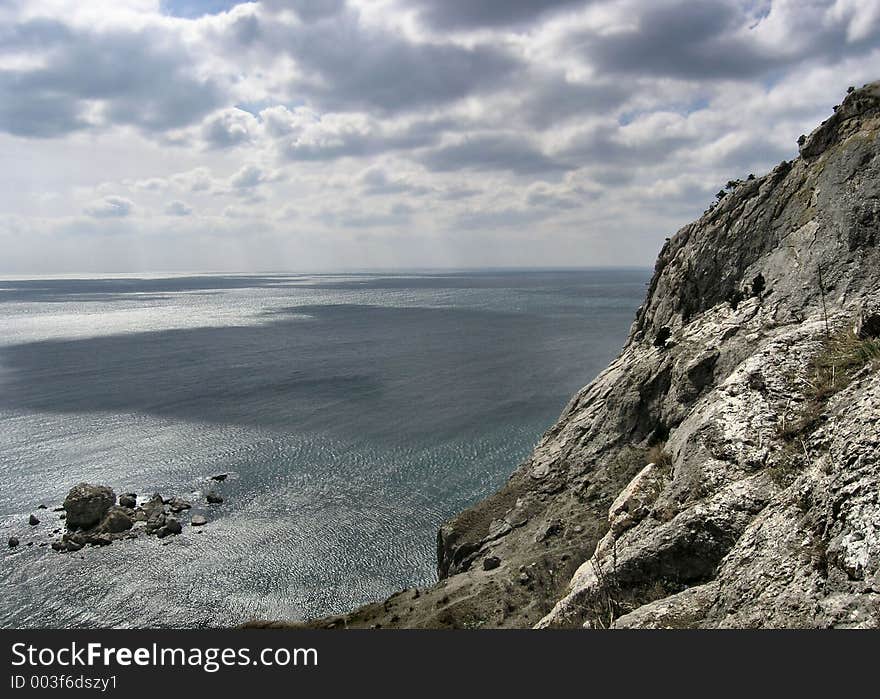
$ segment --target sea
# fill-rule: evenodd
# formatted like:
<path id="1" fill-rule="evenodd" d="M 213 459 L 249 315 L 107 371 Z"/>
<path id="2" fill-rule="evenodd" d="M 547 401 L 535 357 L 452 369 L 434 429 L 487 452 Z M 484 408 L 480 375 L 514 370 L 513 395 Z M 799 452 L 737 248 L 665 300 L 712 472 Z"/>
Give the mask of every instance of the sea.
<path id="1" fill-rule="evenodd" d="M 572 395 L 620 352 L 651 273 L 645 269 L 548 270 L 411 271 L 406 273 L 117 275 L 0 279 L 0 626 L 5 628 L 224 627 L 255 619 L 306 619 L 348 610 L 401 589 L 436 581 L 436 530 L 445 520 L 499 488 L 552 424 Z M 185 497 L 210 522 L 164 540 L 146 536 L 62 555 L 49 547 L 64 525 L 57 508 L 72 485 L 82 481 L 112 486 L 116 492 Z M 212 487 L 225 499 L 221 505 L 206 505 L 203 496 Z M 21 545 L 7 549 L 6 538 L 15 536 Z M 229 474 L 221 484 L 209 479 L 216 474 Z"/>

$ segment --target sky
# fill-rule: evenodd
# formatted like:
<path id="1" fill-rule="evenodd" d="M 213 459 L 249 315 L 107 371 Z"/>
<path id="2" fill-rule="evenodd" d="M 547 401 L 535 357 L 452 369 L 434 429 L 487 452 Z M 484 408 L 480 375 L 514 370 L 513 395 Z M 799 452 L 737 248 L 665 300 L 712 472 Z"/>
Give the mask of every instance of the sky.
<path id="1" fill-rule="evenodd" d="M 702 213 L 724 182 L 762 172 L 797 154 L 796 139 L 829 116 L 848 88 L 880 78 L 880 0 L 267 0 L 245 3 L 214 0 L 0 0 L 0 274 L 177 271 L 298 271 L 381 268 L 651 266 L 665 237 Z"/>

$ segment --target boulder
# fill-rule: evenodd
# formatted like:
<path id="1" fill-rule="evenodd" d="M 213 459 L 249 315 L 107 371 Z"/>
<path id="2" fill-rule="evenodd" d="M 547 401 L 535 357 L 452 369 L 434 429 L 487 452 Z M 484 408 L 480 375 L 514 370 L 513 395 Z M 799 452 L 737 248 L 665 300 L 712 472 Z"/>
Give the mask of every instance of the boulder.
<path id="1" fill-rule="evenodd" d="M 208 520 L 204 516 L 200 515 L 193 515 L 191 519 L 191 525 L 194 527 L 203 526 L 207 524 Z"/>
<path id="2" fill-rule="evenodd" d="M 80 527 L 85 528 L 91 527 L 99 523 L 109 508 L 115 504 L 116 496 L 113 490 L 106 486 L 81 483 L 71 489 L 64 501 L 64 508 L 67 514 L 66 521 L 68 528 Z"/>
<path id="3" fill-rule="evenodd" d="M 223 498 L 219 494 L 214 491 L 209 491 L 206 496 L 206 501 L 210 504 L 218 504 L 223 503 Z"/>
<path id="4" fill-rule="evenodd" d="M 180 523 L 176 518 L 169 517 L 165 520 L 165 524 L 156 533 L 159 538 L 164 538 L 170 535 L 176 535 L 182 533 L 182 527 Z"/>
<path id="5" fill-rule="evenodd" d="M 155 493 L 147 502 L 142 505 L 142 508 L 148 519 L 157 514 L 164 511 L 164 501 L 161 495 Z"/>
<path id="6" fill-rule="evenodd" d="M 137 505 L 136 494 L 134 493 L 126 493 L 119 498 L 119 505 L 130 509 L 134 509 Z"/>
<path id="7" fill-rule="evenodd" d="M 99 524 L 98 528 L 101 532 L 108 533 L 119 533 L 131 529 L 133 525 L 133 518 L 125 508 L 117 505 L 111 507 L 106 513 Z"/>
<path id="8" fill-rule="evenodd" d="M 501 564 L 501 559 L 496 556 L 490 556 L 485 558 L 483 562 L 483 569 L 486 571 L 497 569 Z"/>
<path id="9" fill-rule="evenodd" d="M 150 516 L 145 525 L 145 531 L 149 534 L 156 533 L 164 527 L 166 523 L 166 515 L 163 510 L 162 512 L 157 512 Z"/>

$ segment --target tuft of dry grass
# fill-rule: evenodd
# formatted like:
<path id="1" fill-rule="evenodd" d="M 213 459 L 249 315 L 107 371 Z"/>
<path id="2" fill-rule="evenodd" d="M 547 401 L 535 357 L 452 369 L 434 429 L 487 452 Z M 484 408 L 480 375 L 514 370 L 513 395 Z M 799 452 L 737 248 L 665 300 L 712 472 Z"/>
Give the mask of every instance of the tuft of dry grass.
<path id="1" fill-rule="evenodd" d="M 654 463 L 657 468 L 661 470 L 666 470 L 672 467 L 672 457 L 666 449 L 666 443 L 660 443 L 650 447 L 646 453 L 645 458 L 645 463 Z"/>
<path id="2" fill-rule="evenodd" d="M 876 368 L 880 363 L 880 340 L 872 339 L 859 339 L 849 328 L 832 335 L 823 343 L 823 347 L 811 361 L 807 377 L 808 388 L 806 394 L 809 400 L 824 402 L 849 385 L 854 375 L 865 366 L 872 365 Z"/>
<path id="3" fill-rule="evenodd" d="M 847 387 L 858 373 L 867 367 L 871 372 L 880 368 L 880 339 L 859 339 L 848 327 L 828 336 L 809 363 L 806 378 L 805 401 L 796 417 L 790 421 L 783 418 L 780 427 L 780 434 L 788 442 L 801 440 L 815 429 L 821 422 L 826 404 L 835 395 Z"/>

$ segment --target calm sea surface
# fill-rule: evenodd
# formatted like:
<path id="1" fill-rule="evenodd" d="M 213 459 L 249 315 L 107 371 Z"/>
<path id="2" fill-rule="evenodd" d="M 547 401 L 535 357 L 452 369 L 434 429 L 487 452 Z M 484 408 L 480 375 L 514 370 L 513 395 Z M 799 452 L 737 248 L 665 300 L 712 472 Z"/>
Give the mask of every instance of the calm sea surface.
<path id="1" fill-rule="evenodd" d="M 342 611 L 405 587 L 435 580 L 435 532 L 442 521 L 499 487 L 556 418 L 570 396 L 618 353 L 645 290 L 648 270 L 340 275 L 194 276 L 0 280 L 0 627 L 189 627 L 231 625 L 253 618 L 302 618 Z M 190 527 L 164 543 L 151 536 L 65 555 L 41 546 L 62 523 L 53 511 L 73 484 L 84 480 L 142 494 L 180 495 L 198 501 L 212 473 L 231 474 L 219 488 L 226 502 L 203 511 L 211 521 L 200 535 Z M 6 537 L 20 537 L 18 549 L 6 550 Z M 37 527 L 26 524 L 31 511 L 43 520 Z"/>

